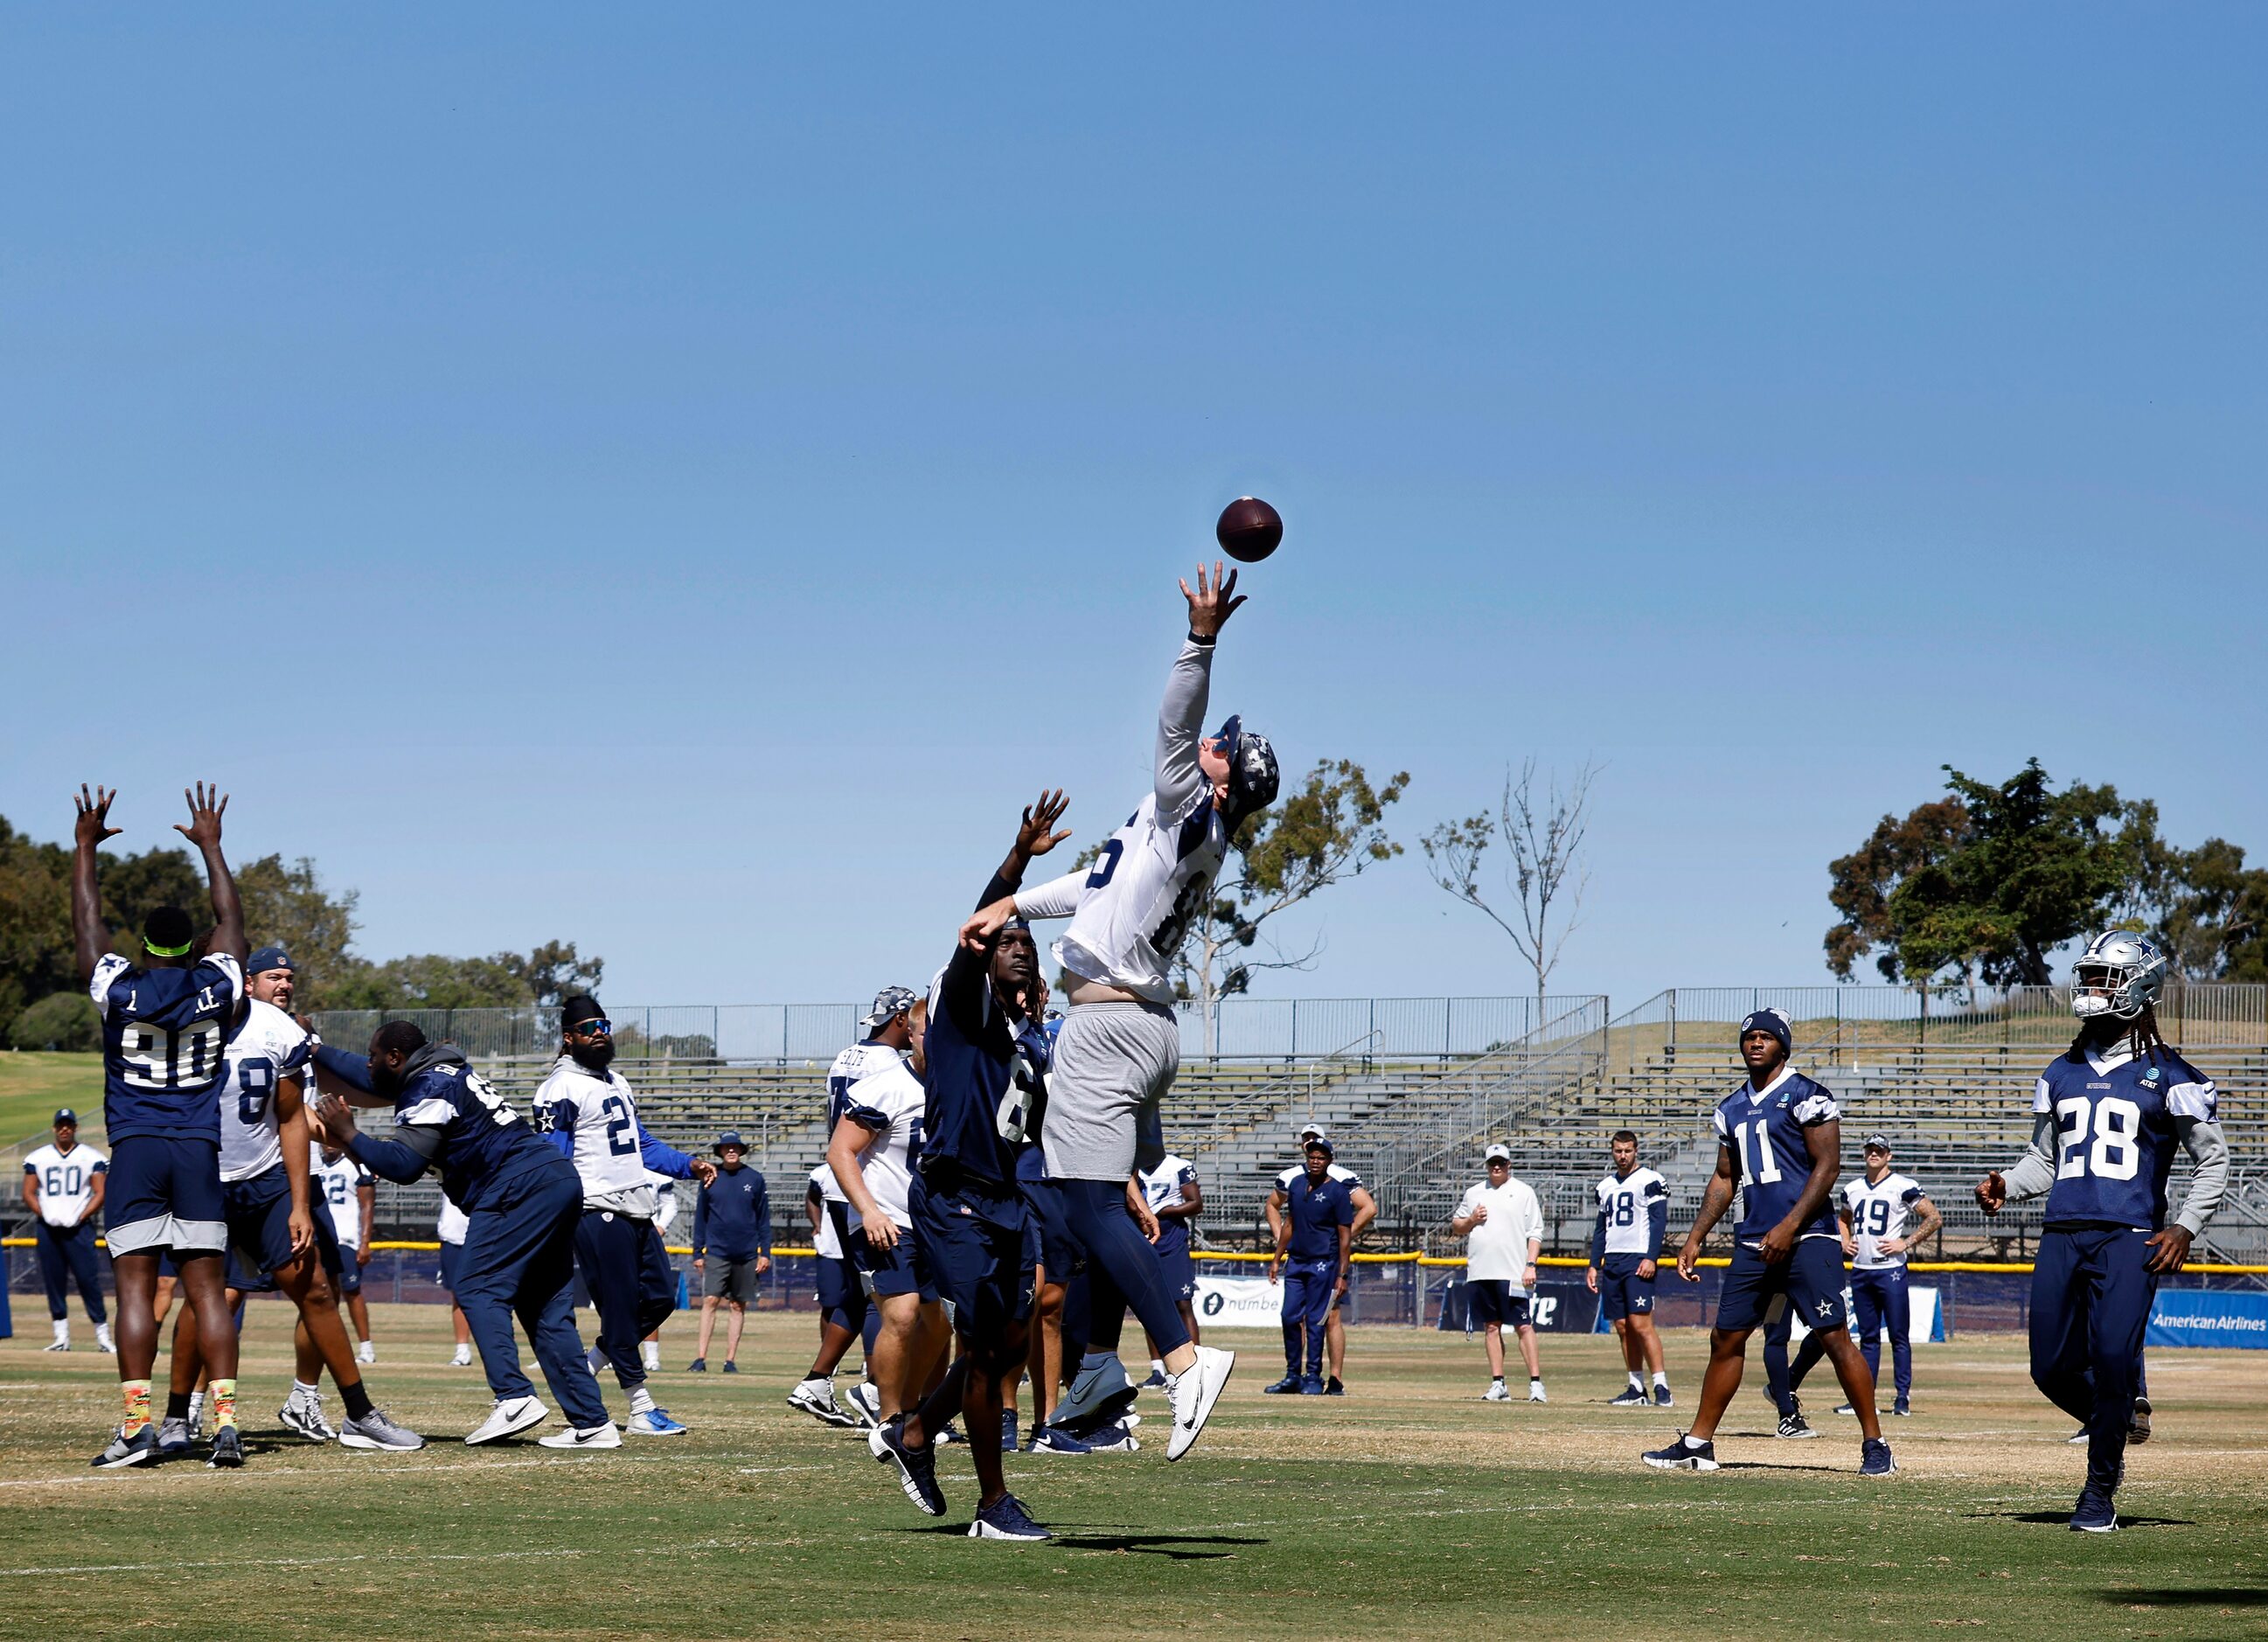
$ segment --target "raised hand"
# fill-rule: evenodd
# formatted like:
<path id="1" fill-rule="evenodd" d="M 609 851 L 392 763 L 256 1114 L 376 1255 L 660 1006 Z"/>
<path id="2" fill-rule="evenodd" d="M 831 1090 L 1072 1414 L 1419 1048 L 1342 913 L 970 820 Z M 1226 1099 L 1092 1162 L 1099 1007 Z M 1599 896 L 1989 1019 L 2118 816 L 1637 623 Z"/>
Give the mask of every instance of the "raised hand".
<path id="1" fill-rule="evenodd" d="M 92 847 L 120 834 L 122 829 L 109 828 L 107 823 L 107 813 L 115 795 L 114 791 L 97 785 L 92 794 L 84 783 L 76 799 L 75 842 L 82 847 Z"/>
<path id="2" fill-rule="evenodd" d="M 207 784 L 199 780 L 192 790 L 185 790 L 184 796 L 188 804 L 191 820 L 188 825 L 176 823 L 175 829 L 203 850 L 218 846 L 222 834 L 222 820 L 229 798 L 219 792 L 216 784 L 208 791 Z"/>
<path id="3" fill-rule="evenodd" d="M 1035 803 L 1024 808 L 1014 846 L 1017 855 L 1027 860 L 1049 852 L 1072 834 L 1069 828 L 1056 832 L 1050 830 L 1068 807 L 1068 799 L 1061 790 L 1042 791 Z"/>
<path id="4" fill-rule="evenodd" d="M 1204 564 L 1199 563 L 1197 590 L 1192 593 L 1186 579 L 1179 584 L 1189 606 L 1189 630 L 1193 636 L 1209 639 L 1216 637 L 1230 615 L 1246 600 L 1242 596 L 1232 597 L 1238 579 L 1235 570 L 1224 571 L 1223 562 L 1215 561 L 1209 583 Z"/>

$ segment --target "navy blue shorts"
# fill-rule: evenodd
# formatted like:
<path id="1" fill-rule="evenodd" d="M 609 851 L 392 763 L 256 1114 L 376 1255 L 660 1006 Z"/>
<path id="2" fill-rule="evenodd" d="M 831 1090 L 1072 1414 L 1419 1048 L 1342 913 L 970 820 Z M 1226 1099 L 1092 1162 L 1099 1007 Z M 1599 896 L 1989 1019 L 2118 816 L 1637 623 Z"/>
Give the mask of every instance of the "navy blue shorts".
<path id="1" fill-rule="evenodd" d="M 438 1265 L 440 1285 L 453 1296 L 456 1291 L 462 1248 L 462 1244 L 442 1241 L 439 1248 Z"/>
<path id="2" fill-rule="evenodd" d="M 850 1263 L 863 1279 L 865 1292 L 878 1299 L 914 1292 L 924 1302 L 939 1298 L 933 1282 L 920 1268 L 914 1233 L 902 1227 L 896 1241 L 886 1249 L 870 1242 L 862 1226 L 852 1230 L 850 1242 Z"/>
<path id="3" fill-rule="evenodd" d="M 1532 1325 L 1530 1297 L 1513 1293 L 1511 1280 L 1504 1279 L 1468 1280 L 1465 1285 L 1469 1321 L 1475 1328 L 1494 1323 L 1503 1327 L 1517 1328 Z"/>
<path id="4" fill-rule="evenodd" d="M 230 1245 L 232 1285 L 262 1292 L 273 1285 L 259 1280 L 291 1262 L 290 1228 L 291 1197 L 288 1174 L 280 1163 L 249 1180 L 223 1183 L 223 1198 Z M 340 1269 L 340 1250 L 328 1212 L 311 1211 L 315 1248 L 326 1270 L 336 1277 Z M 247 1285 L 235 1282 L 238 1273 L 255 1279 Z"/>
<path id="5" fill-rule="evenodd" d="M 1028 1208 L 1014 1189 L 963 1178 L 945 1189 L 917 1174 L 909 1197 L 918 1262 L 930 1290 L 954 1308 L 956 1332 L 982 1342 L 1006 1322 L 1028 1319 L 1033 1297 L 1036 1248 Z"/>
<path id="6" fill-rule="evenodd" d="M 1799 1239 L 1787 1262 L 1768 1266 L 1756 1248 L 1737 1243 L 1719 1295 L 1714 1328 L 1724 1330 L 1749 1331 L 1791 1309 L 1812 1330 L 1847 1327 L 1848 1319 L 1844 1293 L 1844 1270 L 1839 1243 L 1834 1238 L 1814 1236 Z"/>
<path id="7" fill-rule="evenodd" d="M 1191 1254 L 1185 1244 L 1175 1249 L 1160 1249 L 1159 1253 L 1162 1278 L 1168 1293 L 1178 1301 L 1193 1301 L 1196 1291 L 1196 1270 Z"/>
<path id="8" fill-rule="evenodd" d="M 135 1135 L 114 1143 L 105 1202 L 106 1241 L 112 1256 L 172 1248 L 192 1253 L 219 1253 L 228 1241 L 219 1170 L 217 1141 Z"/>
<path id="9" fill-rule="evenodd" d="M 865 1292 L 848 1259 L 821 1255 L 817 1257 L 816 1294 L 821 1309 L 829 1314 L 848 1312 L 855 1308 L 864 1308 Z"/>
<path id="10" fill-rule="evenodd" d="M 1018 1185 L 1041 1241 L 1035 1257 L 1051 1284 L 1066 1285 L 1072 1276 L 1085 1269 L 1085 1252 L 1070 1228 L 1059 1191 L 1053 1183 L 1042 1180 L 1020 1180 Z"/>
<path id="11" fill-rule="evenodd" d="M 358 1293 L 362 1285 L 362 1270 L 356 1247 L 337 1244 L 338 1267 L 334 1274 L 335 1289 L 342 1295 Z"/>
<path id="12" fill-rule="evenodd" d="M 1651 1314 L 1654 1303 L 1654 1278 L 1638 1278 L 1638 1269 L 1644 1256 L 1633 1254 L 1605 1254 L 1600 1266 L 1599 1293 L 1603 1315 L 1610 1321 L 1630 1315 Z"/>

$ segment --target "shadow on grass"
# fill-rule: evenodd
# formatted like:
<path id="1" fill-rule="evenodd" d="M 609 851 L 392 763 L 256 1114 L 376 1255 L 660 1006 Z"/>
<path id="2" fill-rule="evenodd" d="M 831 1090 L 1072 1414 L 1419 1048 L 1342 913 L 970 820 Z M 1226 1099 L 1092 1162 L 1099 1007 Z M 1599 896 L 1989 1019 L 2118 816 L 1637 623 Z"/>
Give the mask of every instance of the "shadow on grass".
<path id="1" fill-rule="evenodd" d="M 1268 1538 L 1197 1534 L 1151 1534 L 1123 1532 L 1057 1532 L 1051 1544 L 1060 1548 L 1156 1555 L 1177 1561 L 1222 1559 L 1234 1556 L 1234 1550 L 1198 1549 L 1202 1547 L 1247 1547 L 1271 1543 Z M 939 1523 L 917 1531 L 935 1535 L 966 1536 L 967 1528 Z"/>
<path id="2" fill-rule="evenodd" d="M 2176 1607 L 2254 1608 L 2268 1607 L 2268 1587 L 2235 1588 L 2205 1587 L 2105 1590 L 2096 1594 L 2101 1601 L 2123 1606 L 2139 1605 Z"/>
<path id="3" fill-rule="evenodd" d="M 2036 1525 L 2067 1526 L 2071 1514 L 2069 1511 L 2035 1511 L 2031 1512 L 1976 1512 L 1966 1513 L 1970 1520 L 2003 1520 Z M 2142 1528 L 2186 1528 L 2198 1526 L 2193 1520 L 2161 1518 L 2122 1513 L 2117 1519 L 2122 1529 Z"/>

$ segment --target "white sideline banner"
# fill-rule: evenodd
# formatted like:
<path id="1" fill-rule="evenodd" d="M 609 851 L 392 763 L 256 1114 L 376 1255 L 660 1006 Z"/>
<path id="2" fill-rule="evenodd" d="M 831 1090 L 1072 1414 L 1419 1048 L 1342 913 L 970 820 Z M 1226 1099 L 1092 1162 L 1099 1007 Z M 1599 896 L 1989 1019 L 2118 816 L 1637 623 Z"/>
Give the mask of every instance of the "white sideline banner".
<path id="1" fill-rule="evenodd" d="M 1283 1288 L 1263 1278 L 1226 1278 L 1198 1275 L 1194 1306 L 1201 1327 L 1280 1329 Z"/>
<path id="2" fill-rule="evenodd" d="M 1940 1290 L 1936 1287 L 1908 1286 L 1911 1342 L 1917 1343 L 1941 1342 L 1946 1338 L 1940 1321 Z M 1810 1332 L 1800 1317 L 1793 1322 L 1790 1332 L 1791 1343 L 1798 1343 Z M 1881 1331 L 1880 1338 L 1886 1345 L 1890 1339 L 1887 1325 Z M 1849 1289 L 1845 1290 L 1846 1310 L 1853 1309 Z"/>

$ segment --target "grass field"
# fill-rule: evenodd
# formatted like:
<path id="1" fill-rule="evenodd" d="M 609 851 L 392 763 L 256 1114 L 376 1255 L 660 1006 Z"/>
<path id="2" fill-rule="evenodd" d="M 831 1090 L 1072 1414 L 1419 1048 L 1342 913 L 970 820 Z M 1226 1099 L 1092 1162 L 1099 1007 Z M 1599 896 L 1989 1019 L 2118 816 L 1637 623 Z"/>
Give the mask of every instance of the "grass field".
<path id="1" fill-rule="evenodd" d="M 68 1106 L 78 1112 L 85 1127 L 84 1137 L 92 1140 L 99 1134 L 102 1119 L 102 1074 L 100 1057 L 91 1054 L 0 1051 L 0 1147 L 37 1134 L 43 1138 L 56 1108 Z"/>
<path id="2" fill-rule="evenodd" d="M 488 1403 L 476 1371 L 446 1368 L 446 1317 L 436 1307 L 379 1307 L 373 1391 L 400 1417 L 443 1440 L 411 1457 L 353 1454 L 291 1440 L 273 1419 L 288 1381 L 286 1311 L 270 1300 L 252 1308 L 243 1374 L 252 1463 L 232 1475 L 188 1463 L 111 1475 L 85 1469 L 116 1412 L 113 1361 L 86 1351 L 45 1356 L 40 1302 L 17 1296 L 18 1336 L 0 1349 L 0 1638 L 67 1634 L 411 1638 L 507 1636 L 1061 1638 L 1140 1633 L 1292 1637 L 1861 1637 L 1987 1627 L 2007 1638 L 2242 1637 L 2268 1634 L 2268 1376 L 2250 1353 L 2154 1352 L 2160 1436 L 2133 1456 L 2119 1535 L 2077 1536 L 2064 1527 L 2081 1469 L 2064 1422 L 2029 1388 L 2018 1342 L 1983 1339 L 1922 1350 L 1915 1419 L 1893 1423 L 1902 1475 L 1862 1483 L 1853 1423 L 1822 1415 L 1829 1439 L 1796 1444 L 1770 1439 L 1763 1397 L 1745 1388 L 1712 1476 L 1647 1472 L 1635 1456 L 1671 1434 L 1674 1417 L 1605 1408 L 1620 1379 L 1602 1339 L 1547 1339 L 1550 1405 L 1484 1405 L 1478 1347 L 1432 1332 L 1357 1330 L 1346 1401 L 1262 1398 L 1275 1343 L 1221 1335 L 1248 1354 L 1195 1454 L 1168 1468 L 1157 1444 L 1133 1456 L 1010 1461 L 1011 1485 L 1061 1537 L 1042 1547 L 962 1538 L 973 1491 L 965 1454 L 941 1462 L 953 1513 L 940 1526 L 916 1513 L 853 1434 L 823 1429 L 782 1402 L 813 1343 L 809 1319 L 768 1316 L 751 1329 L 739 1377 L 685 1375 L 690 1324 L 672 1322 L 657 1394 L 695 1432 L 599 1455 L 558 1456 L 528 1444 L 468 1450 L 456 1442 Z M 1690 1395 L 1702 1337 L 1673 1334 L 1672 1377 Z"/>

